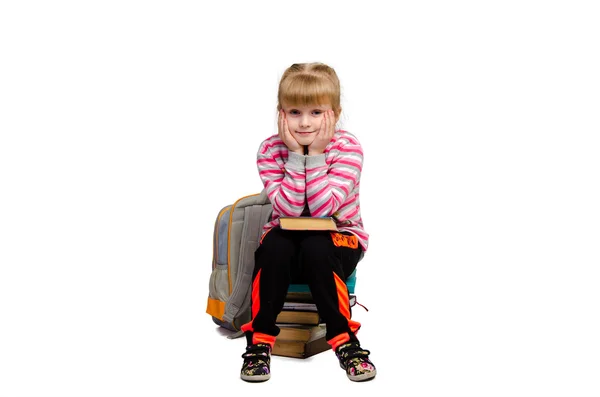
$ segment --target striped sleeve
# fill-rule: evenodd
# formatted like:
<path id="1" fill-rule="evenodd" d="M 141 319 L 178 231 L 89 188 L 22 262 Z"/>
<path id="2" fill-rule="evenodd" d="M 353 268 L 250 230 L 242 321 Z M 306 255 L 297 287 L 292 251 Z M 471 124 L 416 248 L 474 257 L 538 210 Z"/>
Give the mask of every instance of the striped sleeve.
<path id="1" fill-rule="evenodd" d="M 273 206 L 273 214 L 279 216 L 300 216 L 304 208 L 306 200 L 305 157 L 296 153 L 290 152 L 282 141 L 276 137 L 271 137 L 262 142 L 257 153 L 257 166 L 260 177 L 267 192 L 269 199 Z M 283 161 L 287 156 L 287 160 L 284 164 Z"/>
<path id="2" fill-rule="evenodd" d="M 306 188 L 308 204 L 312 216 L 318 217 L 327 216 L 333 216 L 337 211 L 354 208 L 358 212 L 358 207 L 351 202 L 357 198 L 355 194 L 355 189 L 359 184 L 363 161 L 363 153 L 361 145 L 356 138 L 349 134 L 338 137 L 329 150 L 327 157 L 331 160 L 329 165 L 326 161 L 326 154 L 306 157 Z M 347 214 L 348 219 L 358 214 Z"/>

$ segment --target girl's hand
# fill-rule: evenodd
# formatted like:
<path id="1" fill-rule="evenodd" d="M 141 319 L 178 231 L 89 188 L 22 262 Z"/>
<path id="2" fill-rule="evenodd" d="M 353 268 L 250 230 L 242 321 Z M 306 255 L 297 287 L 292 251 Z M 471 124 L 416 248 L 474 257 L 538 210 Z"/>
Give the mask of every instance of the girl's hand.
<path id="1" fill-rule="evenodd" d="M 291 134 L 289 130 L 284 110 L 280 110 L 278 117 L 278 134 L 280 138 L 288 148 L 289 151 L 295 152 L 300 154 L 304 154 L 303 148 Z"/>
<path id="2" fill-rule="evenodd" d="M 309 155 L 316 155 L 323 154 L 325 149 L 333 137 L 335 132 L 335 115 L 333 110 L 328 110 L 322 115 L 324 116 L 317 135 L 313 141 L 309 146 Z"/>

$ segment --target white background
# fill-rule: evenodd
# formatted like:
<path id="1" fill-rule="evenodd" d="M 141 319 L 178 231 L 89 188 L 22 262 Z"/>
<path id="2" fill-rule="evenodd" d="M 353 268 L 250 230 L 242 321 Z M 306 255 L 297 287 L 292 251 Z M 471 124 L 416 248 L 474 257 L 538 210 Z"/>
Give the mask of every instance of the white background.
<path id="1" fill-rule="evenodd" d="M 429 2 L 367 1 L 231 2 L 104 1 L 92 2 L 2 2 L 0 9 L 0 396 L 179 396 L 259 394 L 265 396 L 345 395 L 468 396 L 600 396 L 600 247 L 600 120 L 600 14 L 594 2 L 563 1 Z M 271 381 L 256 386 L 238 379 L 244 342 L 223 337 L 205 312 L 214 220 L 223 205 L 262 188 L 255 168 L 255 152 L 261 140 L 275 132 L 276 83 L 291 63 L 321 61 L 335 68 L 341 80 L 343 115 L 339 126 L 355 133 L 363 145 L 362 211 L 372 244 L 358 271 L 357 295 L 369 312 L 357 307 L 354 317 L 363 323 L 359 336 L 379 369 L 376 380 L 361 385 L 348 381 L 331 351 L 306 360 L 273 358 Z"/>

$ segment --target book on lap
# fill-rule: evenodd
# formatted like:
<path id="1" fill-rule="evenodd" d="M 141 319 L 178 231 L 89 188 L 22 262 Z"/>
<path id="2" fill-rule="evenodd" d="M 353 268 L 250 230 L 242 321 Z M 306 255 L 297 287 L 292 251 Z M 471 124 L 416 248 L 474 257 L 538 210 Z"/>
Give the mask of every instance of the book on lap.
<path id="1" fill-rule="evenodd" d="M 306 217 L 301 216 L 299 217 L 279 217 L 280 225 L 281 229 L 286 230 L 321 230 L 338 231 L 336 223 L 333 217 Z"/>

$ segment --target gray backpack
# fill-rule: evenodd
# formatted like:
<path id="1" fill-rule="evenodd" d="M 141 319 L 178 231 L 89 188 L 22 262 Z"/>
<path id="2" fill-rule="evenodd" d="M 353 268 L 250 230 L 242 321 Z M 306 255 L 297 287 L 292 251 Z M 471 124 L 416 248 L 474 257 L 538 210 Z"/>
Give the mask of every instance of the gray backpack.
<path id="1" fill-rule="evenodd" d="M 252 276 L 254 268 L 254 254 L 259 245 L 263 227 L 271 219 L 272 207 L 265 190 L 261 192 L 240 198 L 235 203 L 226 206 L 219 212 L 214 226 L 212 270 L 209 283 L 209 294 L 206 312 L 210 315 L 216 324 L 232 331 L 238 331 L 242 325 L 251 320 L 251 292 Z"/>

